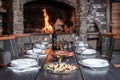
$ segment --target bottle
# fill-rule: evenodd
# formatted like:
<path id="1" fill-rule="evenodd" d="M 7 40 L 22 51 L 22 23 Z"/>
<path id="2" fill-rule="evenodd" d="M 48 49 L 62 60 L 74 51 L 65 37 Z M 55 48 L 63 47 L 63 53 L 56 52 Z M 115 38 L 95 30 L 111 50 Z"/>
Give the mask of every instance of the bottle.
<path id="1" fill-rule="evenodd" d="M 52 47 L 53 51 L 57 50 L 57 35 L 55 31 L 54 31 L 52 35 Z"/>

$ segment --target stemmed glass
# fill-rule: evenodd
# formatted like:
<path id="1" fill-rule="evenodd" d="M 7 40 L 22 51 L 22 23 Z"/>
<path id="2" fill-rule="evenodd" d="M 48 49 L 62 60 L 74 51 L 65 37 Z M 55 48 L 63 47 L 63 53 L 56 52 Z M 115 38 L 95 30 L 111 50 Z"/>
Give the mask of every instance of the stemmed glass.
<path id="1" fill-rule="evenodd" d="M 83 60 L 86 56 L 82 53 L 87 49 L 87 46 L 82 46 L 80 49 L 81 60 L 82 58 Z"/>
<path id="2" fill-rule="evenodd" d="M 85 57 L 85 55 L 83 55 L 83 53 L 87 48 L 87 43 L 85 39 L 86 34 L 80 34 L 82 40 L 81 43 L 83 45 L 80 46 L 81 56 L 83 60 L 83 57 Z"/>

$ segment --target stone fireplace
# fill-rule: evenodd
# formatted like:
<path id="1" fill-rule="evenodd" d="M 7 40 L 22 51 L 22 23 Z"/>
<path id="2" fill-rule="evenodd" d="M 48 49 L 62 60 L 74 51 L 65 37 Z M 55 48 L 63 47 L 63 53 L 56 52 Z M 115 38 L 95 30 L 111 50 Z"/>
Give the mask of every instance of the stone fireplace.
<path id="1" fill-rule="evenodd" d="M 46 31 L 46 33 L 45 32 L 44 30 L 43 32 L 43 28 L 46 26 L 47 28 L 48 24 L 52 26 L 52 28 L 54 28 L 57 32 L 62 33 L 60 32 L 64 33 L 62 32 L 69 33 L 75 31 L 75 8 L 72 6 L 63 2 L 51 0 L 45 0 L 41 1 L 42 0 L 38 1 L 31 1 L 24 4 L 23 8 L 24 10 L 23 9 L 24 21 L 24 33 L 31 33 L 36 32 L 41 33 L 43 34 L 50 33 Z M 46 22 L 46 18 L 48 22 L 47 24 Z"/>
<path id="2" fill-rule="evenodd" d="M 27 13 L 27 15 L 29 15 L 31 16 L 26 16 L 26 12 L 25 10 L 31 10 L 29 9 L 33 10 L 34 8 L 41 8 L 39 9 L 40 10 L 36 9 L 38 13 L 37 14 L 39 15 L 38 18 L 39 19 L 34 19 L 33 22 L 34 20 L 38 23 L 34 24 L 34 26 L 33 26 L 29 24 L 30 25 L 30 28 L 32 28 L 30 32 L 34 32 L 33 28 L 36 29 L 34 28 L 39 28 L 41 29 L 44 25 L 43 23 L 39 23 L 39 21 L 40 21 L 44 21 L 39 17 L 43 17 L 43 12 L 41 10 L 44 8 L 42 6 L 46 6 L 45 5 L 46 3 L 43 4 L 43 2 L 41 4 L 43 5 L 41 6 L 39 3 L 41 1 L 46 1 L 44 2 L 49 2 L 46 8 L 47 13 L 52 20 L 52 22 L 50 19 L 50 24 L 52 25 L 54 24 L 55 26 L 57 21 L 58 22 L 63 23 L 61 24 L 60 25 L 60 26 L 64 25 L 66 25 L 71 28 L 72 25 L 75 29 L 75 31 L 78 31 L 80 24 L 80 1 L 78 0 L 15 0 L 13 2 L 13 34 L 20 34 L 26 32 L 24 31 L 28 32 L 30 31 L 28 30 L 29 31 L 25 30 L 27 29 L 26 25 L 27 27 L 27 22 L 29 23 L 29 18 L 30 20 L 31 22 L 32 20 L 32 18 L 29 17 L 33 17 L 33 16 L 30 15 L 32 13 Z M 21 52 L 21 50 L 24 50 L 24 43 L 29 43 L 29 38 L 25 37 L 26 38 L 18 38 L 17 41 L 18 46 L 19 44 L 18 51 Z M 36 35 L 32 36 L 31 35 L 32 43 L 43 41 L 45 37 L 49 38 L 49 35 L 37 35 L 35 36 Z M 60 38 L 65 38 L 63 39 L 71 41 L 72 39 L 72 34 L 66 34 L 64 33 L 57 36 L 58 40 L 57 38 L 58 41 L 62 39 Z M 50 14 L 52 10 L 53 11 L 56 13 L 59 13 L 57 14 Z M 49 7 L 53 9 L 51 10 L 49 8 Z M 35 26 L 37 25 L 41 27 L 39 27 Z M 34 18 L 36 18 L 36 16 L 34 16 Z M 53 2 L 51 3 L 50 1 L 51 1 Z M 55 6 L 50 6 L 53 5 Z M 38 14 L 39 13 L 40 13 L 42 14 Z M 58 16 L 61 15 L 63 16 Z M 54 1 L 54 5 L 53 3 Z M 34 3 L 34 7 L 33 5 Z M 32 7 L 33 9 L 31 9 Z M 59 25 L 57 25 L 58 27 Z M 87 0 L 86 1 L 87 3 Z M 60 5 L 57 5 L 58 4 Z M 37 21 L 36 20 L 37 20 L 39 20 Z"/>
<path id="3" fill-rule="evenodd" d="M 75 26 L 79 26 L 79 21 L 80 23 L 79 16 L 79 8 L 77 3 L 79 2 L 80 4 L 79 0 L 77 1 L 78 0 L 71 1 L 73 0 L 18 0 L 20 1 L 16 0 L 14 1 L 13 2 L 13 33 L 16 34 L 27 32 L 33 32 L 37 30 L 39 29 L 36 29 L 36 28 L 42 29 L 44 25 L 43 20 L 44 20 L 43 18 L 43 14 L 42 10 L 44 6 L 45 7 L 47 11 L 48 16 L 49 14 L 50 19 L 49 21 L 51 25 L 54 25 L 56 23 L 57 19 L 60 19 L 63 23 L 64 24 L 60 26 L 66 25 L 70 28 L 75 28 L 73 29 L 77 30 L 77 27 Z M 28 27 L 33 28 L 28 30 Z M 31 30 L 35 28 L 36 30 Z"/>

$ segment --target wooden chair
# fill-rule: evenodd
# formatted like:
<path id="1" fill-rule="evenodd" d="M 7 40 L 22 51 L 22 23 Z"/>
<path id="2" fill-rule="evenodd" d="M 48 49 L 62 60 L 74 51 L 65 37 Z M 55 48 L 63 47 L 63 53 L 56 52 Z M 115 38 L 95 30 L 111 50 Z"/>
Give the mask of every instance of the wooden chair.
<path id="1" fill-rule="evenodd" d="M 95 36 L 90 38 L 88 36 L 87 41 L 96 40 L 96 50 L 98 45 L 99 39 L 100 31 L 98 26 L 95 22 L 93 27 L 95 29 L 92 31 L 87 31 L 87 35 L 90 36 L 88 35 L 93 36 Z"/>
<path id="2" fill-rule="evenodd" d="M 111 47 L 110 48 L 108 57 L 108 61 L 111 61 L 114 48 L 115 44 L 116 39 L 117 40 L 120 40 L 120 35 L 116 35 L 112 37 L 111 42 Z"/>
<path id="3" fill-rule="evenodd" d="M 102 42 L 103 37 L 106 37 L 109 38 L 110 43 L 108 47 L 110 48 L 111 45 L 112 38 L 116 34 L 110 33 L 110 32 L 100 32 L 100 35 L 99 35 L 99 40 L 97 45 L 96 50 L 100 52 L 101 55 L 104 55 L 102 54 L 102 47 L 104 46 L 102 44 L 103 42 Z M 105 55 L 105 57 L 109 54 L 107 53 L 107 55 Z M 108 51 L 108 52 L 110 52 Z"/>
<path id="4" fill-rule="evenodd" d="M 4 50 L 0 52 L 0 68 L 6 67 L 10 64 L 11 60 L 11 55 L 10 51 L 4 51 Z"/>
<path id="5" fill-rule="evenodd" d="M 18 48 L 18 53 L 20 57 L 21 55 L 24 55 L 24 49 L 25 49 L 25 46 L 29 46 L 29 49 L 31 49 L 32 48 L 32 40 L 31 40 L 31 34 L 24 33 L 24 34 L 13 34 L 13 36 L 15 36 L 16 44 L 17 44 L 17 48 Z M 25 37 L 28 37 L 28 41 L 24 43 L 24 47 L 21 46 L 21 47 L 19 46 L 19 42 L 18 42 L 19 38 L 25 38 Z M 19 49 L 21 49 L 21 51 Z M 24 40 L 24 39 L 23 39 Z M 20 47 L 20 48 L 19 48 Z M 20 51 L 20 52 L 19 52 Z"/>

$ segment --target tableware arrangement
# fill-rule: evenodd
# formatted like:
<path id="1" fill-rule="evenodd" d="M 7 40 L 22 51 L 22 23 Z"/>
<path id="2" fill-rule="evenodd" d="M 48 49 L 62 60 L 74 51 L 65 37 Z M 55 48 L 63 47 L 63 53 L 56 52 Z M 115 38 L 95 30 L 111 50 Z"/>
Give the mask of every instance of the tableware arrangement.
<path id="1" fill-rule="evenodd" d="M 35 43 L 33 46 L 33 48 L 42 49 L 47 49 L 48 47 L 49 42 L 44 42 L 46 41 L 39 43 Z"/>
<path id="2" fill-rule="evenodd" d="M 56 62 L 52 62 L 54 63 L 49 63 L 44 65 L 44 70 L 47 72 L 55 74 L 68 74 L 73 72 L 77 69 L 77 65 L 73 64 L 65 63 L 61 62 L 63 63 Z"/>
<path id="3" fill-rule="evenodd" d="M 23 69 L 19 69 L 16 67 L 8 67 L 9 69 L 16 73 L 20 73 L 23 72 L 24 73 L 30 71 L 36 71 L 42 67 L 38 66 L 35 66 L 33 67 L 28 67 Z"/>
<path id="4" fill-rule="evenodd" d="M 35 59 L 31 59 L 25 58 L 24 59 L 20 59 L 12 60 L 10 66 L 14 67 L 20 70 L 30 67 L 39 65 L 38 64 L 38 63 Z"/>
<path id="5" fill-rule="evenodd" d="M 94 49 L 87 49 L 83 51 L 82 54 L 85 55 L 89 55 L 96 54 L 96 50 Z"/>
<path id="6" fill-rule="evenodd" d="M 79 61 L 80 64 L 87 67 L 94 68 L 98 68 L 96 69 L 108 67 L 109 65 L 108 61 L 104 59 L 93 58 L 91 59 L 85 59 L 81 61 Z"/>

